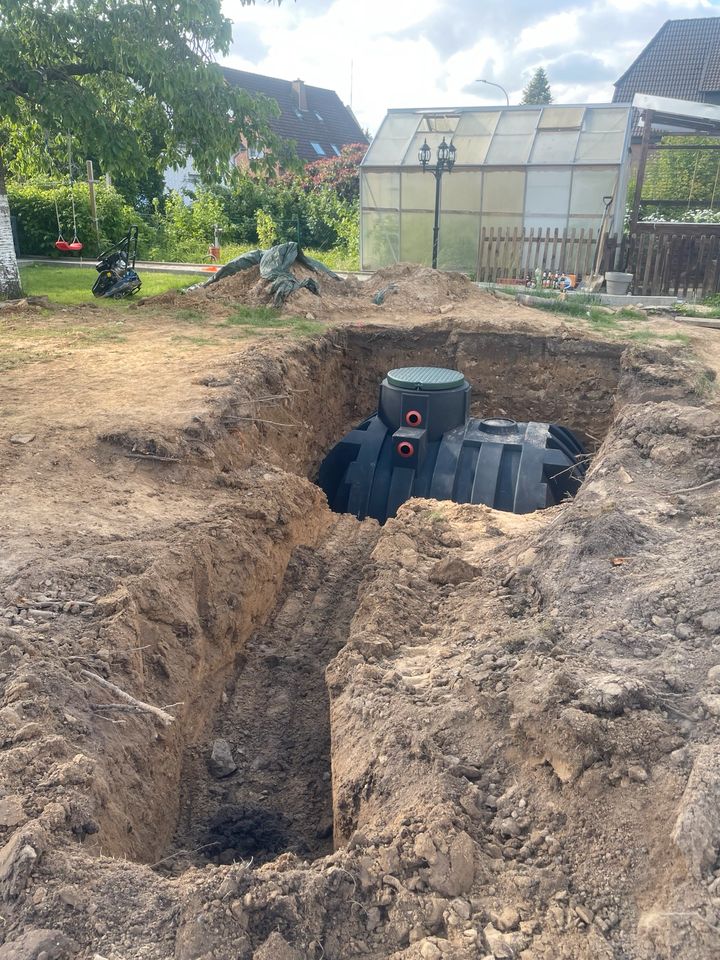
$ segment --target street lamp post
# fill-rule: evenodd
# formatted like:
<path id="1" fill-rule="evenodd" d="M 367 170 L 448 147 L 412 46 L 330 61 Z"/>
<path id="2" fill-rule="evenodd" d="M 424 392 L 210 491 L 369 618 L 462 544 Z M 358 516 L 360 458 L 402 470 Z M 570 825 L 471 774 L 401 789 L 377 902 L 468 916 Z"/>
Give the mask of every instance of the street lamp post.
<path id="1" fill-rule="evenodd" d="M 433 238 L 432 259 L 432 268 L 437 269 L 439 241 L 439 224 L 441 189 L 441 182 L 444 171 L 452 172 L 456 159 L 456 149 L 453 143 L 448 144 L 444 136 L 438 148 L 436 164 L 429 168 L 436 180 Z M 426 172 L 431 160 L 431 149 L 426 139 L 418 153 L 418 157 L 424 173 Z"/>
<path id="2" fill-rule="evenodd" d="M 506 101 L 506 105 L 509 106 L 509 96 L 507 91 L 504 87 L 497 83 L 483 79 L 479 79 L 475 81 L 481 83 L 493 86 L 501 90 L 505 97 Z"/>

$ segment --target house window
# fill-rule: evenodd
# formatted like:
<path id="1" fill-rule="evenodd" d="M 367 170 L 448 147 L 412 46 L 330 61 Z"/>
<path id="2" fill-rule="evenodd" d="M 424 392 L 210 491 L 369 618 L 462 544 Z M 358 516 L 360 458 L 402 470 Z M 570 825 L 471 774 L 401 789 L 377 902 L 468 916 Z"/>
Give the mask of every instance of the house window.
<path id="1" fill-rule="evenodd" d="M 315 115 L 319 121 L 323 122 L 323 117 L 316 111 L 315 110 Z"/>
<path id="2" fill-rule="evenodd" d="M 256 147 L 250 147 L 248 150 L 248 156 L 250 160 L 259 160 L 264 158 L 264 150 L 260 148 Z"/>
<path id="3" fill-rule="evenodd" d="M 315 142 L 311 142 L 311 146 L 312 146 L 317 155 L 322 156 L 326 155 L 325 151 L 319 143 Z"/>
<path id="4" fill-rule="evenodd" d="M 336 156 L 340 156 L 340 151 L 336 145 L 332 143 L 330 145 L 332 149 Z"/>
<path id="5" fill-rule="evenodd" d="M 294 112 L 299 119 L 303 119 L 303 113 L 297 108 L 296 107 Z"/>

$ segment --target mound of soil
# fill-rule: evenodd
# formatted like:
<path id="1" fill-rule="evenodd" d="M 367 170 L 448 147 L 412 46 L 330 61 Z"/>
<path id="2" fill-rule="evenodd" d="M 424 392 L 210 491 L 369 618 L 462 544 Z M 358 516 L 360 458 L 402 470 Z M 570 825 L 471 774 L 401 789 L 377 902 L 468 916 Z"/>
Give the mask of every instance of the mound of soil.
<path id="1" fill-rule="evenodd" d="M 300 281 L 311 277 L 321 290 L 317 296 L 304 287 L 293 293 L 279 309 L 286 315 L 310 315 L 314 318 L 329 319 L 343 313 L 389 312 L 403 310 L 433 314 L 449 312 L 457 304 L 487 303 L 489 297 L 463 274 L 436 270 L 418 265 L 402 263 L 380 270 L 366 281 L 351 277 L 339 280 L 326 275 L 315 273 L 296 263 L 290 270 Z M 259 266 L 254 266 L 210 285 L 192 287 L 182 292 L 170 291 L 142 302 L 153 305 L 201 304 L 209 300 L 251 306 L 273 306 L 272 286 L 260 276 Z M 378 305 L 372 301 L 381 290 L 385 292 L 383 303 Z"/>

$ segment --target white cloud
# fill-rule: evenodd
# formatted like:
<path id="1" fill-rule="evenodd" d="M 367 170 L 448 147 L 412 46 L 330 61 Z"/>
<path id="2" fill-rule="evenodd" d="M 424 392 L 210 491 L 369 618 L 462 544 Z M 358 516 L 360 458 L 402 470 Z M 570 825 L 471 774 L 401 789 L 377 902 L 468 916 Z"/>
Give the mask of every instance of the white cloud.
<path id="1" fill-rule="evenodd" d="M 602 102 L 612 98 L 613 84 L 667 18 L 720 14 L 719 0 L 591 0 L 578 7 L 578 0 L 472 0 L 285 0 L 280 7 L 258 1 L 254 7 L 242 6 L 238 0 L 224 0 L 224 12 L 236 22 L 233 51 L 226 61 L 229 65 L 287 79 L 303 78 L 307 83 L 334 89 L 345 103 L 350 101 L 352 62 L 353 68 L 353 108 L 361 124 L 374 133 L 388 108 L 414 106 L 442 107 L 503 102 L 501 92 L 474 82 L 481 76 L 507 87 L 512 102 L 518 102 L 524 85 L 537 66 L 546 66 L 555 99 L 561 102 Z M 553 81 L 552 64 L 557 64 L 558 79 Z M 243 45 L 243 29 L 247 29 L 247 42 Z"/>
<path id="2" fill-rule="evenodd" d="M 540 50 L 545 48 L 557 46 L 567 50 L 576 42 L 580 35 L 580 26 L 582 11 L 576 10 L 567 10 L 546 18 L 523 29 L 520 34 L 516 49 L 520 51 Z"/>

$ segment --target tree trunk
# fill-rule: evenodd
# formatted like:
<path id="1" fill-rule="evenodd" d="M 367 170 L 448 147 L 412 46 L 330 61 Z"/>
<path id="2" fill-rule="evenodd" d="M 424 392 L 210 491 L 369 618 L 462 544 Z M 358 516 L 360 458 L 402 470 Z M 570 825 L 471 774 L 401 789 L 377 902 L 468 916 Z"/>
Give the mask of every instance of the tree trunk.
<path id="1" fill-rule="evenodd" d="M 9 202 L 6 192 L 4 172 L 1 155 L 0 158 L 0 299 L 15 299 L 22 296 L 22 289 L 14 246 L 10 217 Z"/>

